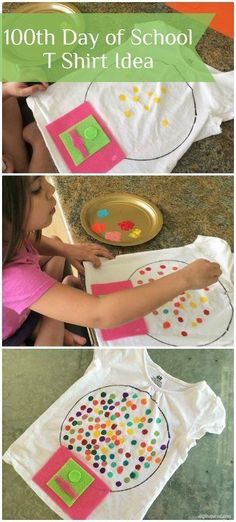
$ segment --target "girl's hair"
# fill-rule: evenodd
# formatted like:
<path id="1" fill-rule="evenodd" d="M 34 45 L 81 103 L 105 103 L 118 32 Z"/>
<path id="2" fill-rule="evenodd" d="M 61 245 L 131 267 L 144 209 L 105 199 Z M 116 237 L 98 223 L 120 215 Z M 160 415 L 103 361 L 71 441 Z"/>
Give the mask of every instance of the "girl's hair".
<path id="1" fill-rule="evenodd" d="M 2 191 L 3 223 L 3 266 L 9 262 L 14 256 L 26 237 L 25 226 L 30 209 L 29 201 L 30 187 L 30 176 L 2 176 Z M 4 229 L 7 221 L 11 226 L 11 234 L 10 241 L 6 236 L 6 232 Z M 36 240 L 39 240 L 41 236 L 41 231 L 36 231 L 35 236 Z"/>

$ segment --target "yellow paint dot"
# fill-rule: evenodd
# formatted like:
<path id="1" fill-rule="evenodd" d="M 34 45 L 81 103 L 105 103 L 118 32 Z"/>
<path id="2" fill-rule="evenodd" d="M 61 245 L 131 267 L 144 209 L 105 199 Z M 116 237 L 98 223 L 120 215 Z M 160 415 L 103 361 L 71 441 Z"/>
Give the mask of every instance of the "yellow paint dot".
<path id="1" fill-rule="evenodd" d="M 139 87 L 135 86 L 132 88 L 132 89 L 134 93 L 138 93 L 139 91 Z"/>
<path id="2" fill-rule="evenodd" d="M 107 434 L 110 438 L 113 434 L 113 431 L 111 430 L 110 429 L 107 433 Z"/>
<path id="3" fill-rule="evenodd" d="M 140 454 L 138 455 L 144 455 L 145 451 L 144 449 L 140 449 L 138 453 Z"/>
<path id="4" fill-rule="evenodd" d="M 164 119 L 162 119 L 161 122 L 162 127 L 165 128 L 168 126 L 168 120 Z"/>
<path id="5" fill-rule="evenodd" d="M 148 90 L 147 95 L 151 97 L 152 95 L 153 97 L 153 91 L 149 91 Z"/>
<path id="6" fill-rule="evenodd" d="M 144 105 L 144 109 L 145 111 L 149 111 L 150 109 L 150 107 L 146 105 Z"/>
<path id="7" fill-rule="evenodd" d="M 93 433 L 94 436 L 97 437 L 100 435 L 100 431 L 96 430 L 98 431 L 95 430 Z"/>
<path id="8" fill-rule="evenodd" d="M 128 110 L 124 111 L 124 114 L 126 118 L 130 118 L 132 115 L 132 111 L 131 110 Z"/>
<path id="9" fill-rule="evenodd" d="M 139 417 L 134 417 L 133 420 L 134 423 L 138 423 L 139 421 Z"/>
<path id="10" fill-rule="evenodd" d="M 125 441 L 125 439 L 121 437 L 120 439 L 119 439 L 121 444 L 123 444 Z"/>
<path id="11" fill-rule="evenodd" d="M 134 431 L 133 430 L 132 428 L 128 428 L 127 430 L 127 434 L 130 435 L 132 435 Z"/>
<path id="12" fill-rule="evenodd" d="M 195 302 L 190 302 L 190 305 L 194 310 L 197 306 Z"/>
<path id="13" fill-rule="evenodd" d="M 167 88 L 164 86 L 161 87 L 161 92 L 164 93 L 166 93 L 167 92 Z"/>
<path id="14" fill-rule="evenodd" d="M 208 298 L 204 296 L 201 296 L 200 298 L 200 302 L 203 303 L 207 303 L 208 302 Z"/>
<path id="15" fill-rule="evenodd" d="M 154 97 L 154 102 L 156 103 L 160 103 L 160 97 Z"/>
<path id="16" fill-rule="evenodd" d="M 97 412 L 100 411 L 100 408 L 95 408 L 94 411 L 95 413 L 99 413 Z"/>
<path id="17" fill-rule="evenodd" d="M 111 426 L 112 422 L 113 421 L 108 420 L 106 421 L 106 425 L 107 427 Z"/>
<path id="18" fill-rule="evenodd" d="M 125 423 L 124 422 L 120 422 L 119 425 L 119 427 L 124 427 L 125 425 Z"/>
<path id="19" fill-rule="evenodd" d="M 132 100 L 135 102 L 139 102 L 140 101 L 140 97 L 138 96 L 133 96 Z"/>
<path id="20" fill-rule="evenodd" d="M 128 97 L 124 94 L 120 94 L 119 96 L 119 100 L 122 102 L 126 100 L 127 98 Z"/>
<path id="21" fill-rule="evenodd" d="M 192 327 L 196 327 L 197 325 L 198 324 L 194 321 L 190 324 L 192 324 Z"/>
<path id="22" fill-rule="evenodd" d="M 106 454 L 107 454 L 108 450 L 106 447 L 102 447 L 104 448 L 101 448 L 101 453 Z"/>

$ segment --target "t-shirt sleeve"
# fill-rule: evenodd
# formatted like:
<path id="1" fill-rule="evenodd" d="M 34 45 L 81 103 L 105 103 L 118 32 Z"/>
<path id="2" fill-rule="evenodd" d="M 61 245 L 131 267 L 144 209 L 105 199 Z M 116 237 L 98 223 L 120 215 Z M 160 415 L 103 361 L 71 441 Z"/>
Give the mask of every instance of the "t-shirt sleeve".
<path id="1" fill-rule="evenodd" d="M 56 280 L 41 270 L 39 265 L 32 263 L 18 263 L 20 264 L 5 266 L 3 273 L 3 299 L 4 307 L 13 310 L 17 313 L 20 314 L 30 307 L 34 303 L 48 290 L 56 283 Z"/>
<path id="2" fill-rule="evenodd" d="M 210 67 L 208 67 L 215 81 L 214 83 L 208 84 L 209 94 L 210 94 L 209 101 L 211 115 L 220 117 L 221 121 L 226 121 L 232 119 L 234 114 L 234 71 L 224 72 L 219 71 Z"/>
<path id="3" fill-rule="evenodd" d="M 213 391 L 210 387 L 206 384 L 199 394 L 197 398 L 195 416 L 189 430 L 188 436 L 193 442 L 202 437 L 207 433 L 220 434 L 224 430 L 225 426 L 226 416 L 225 409 L 221 400 Z"/>

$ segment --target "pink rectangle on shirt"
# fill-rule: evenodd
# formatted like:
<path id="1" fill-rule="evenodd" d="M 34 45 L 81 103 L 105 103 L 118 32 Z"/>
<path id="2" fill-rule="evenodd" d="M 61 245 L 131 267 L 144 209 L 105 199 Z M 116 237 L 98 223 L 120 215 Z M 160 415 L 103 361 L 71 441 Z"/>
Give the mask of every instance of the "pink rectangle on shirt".
<path id="1" fill-rule="evenodd" d="M 36 473 L 32 479 L 69 517 L 70 519 L 79 520 L 83 520 L 87 518 L 108 494 L 110 490 L 107 484 L 100 479 L 84 462 L 62 445 L 50 458 L 42 468 Z M 47 483 L 69 459 L 73 459 L 77 463 L 94 478 L 93 482 L 78 498 L 71 507 L 68 507 L 54 492 L 47 484 Z"/>
<path id="2" fill-rule="evenodd" d="M 139 335 L 144 335 L 148 333 L 147 326 L 144 318 L 139 318 L 139 319 L 126 323 L 117 327 L 106 329 L 101 329 L 101 334 L 104 341 L 114 340 L 116 339 L 136 336 Z M 97 296 L 104 295 L 127 289 L 133 288 L 132 284 L 130 280 L 121 281 L 99 284 L 92 284 L 91 287 L 92 293 Z"/>
<path id="3" fill-rule="evenodd" d="M 84 102 L 84 103 L 45 126 L 46 127 L 63 159 L 71 173 L 105 173 L 112 169 L 116 164 L 125 159 L 125 154 L 104 122 L 89 102 Z M 94 117 L 110 140 L 110 142 L 91 156 L 85 159 L 85 161 L 79 165 L 75 165 L 69 153 L 61 140 L 59 135 L 88 116 L 92 116 Z"/>

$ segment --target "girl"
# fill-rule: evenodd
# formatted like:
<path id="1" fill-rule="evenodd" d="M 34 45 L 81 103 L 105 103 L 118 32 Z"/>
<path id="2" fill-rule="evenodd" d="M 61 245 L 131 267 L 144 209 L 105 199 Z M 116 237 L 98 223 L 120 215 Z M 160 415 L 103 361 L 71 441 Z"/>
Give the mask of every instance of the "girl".
<path id="1" fill-rule="evenodd" d="M 82 261 L 89 260 L 98 268 L 100 264 L 99 255 L 109 259 L 113 257 L 106 248 L 95 244 L 78 244 L 72 245 L 63 243 L 57 238 L 49 238 L 42 236 L 41 229 L 48 226 L 52 221 L 55 210 L 54 188 L 43 176 L 4 176 L 3 181 L 3 239 L 4 243 L 3 280 L 3 303 L 4 307 L 3 324 L 4 345 L 18 345 L 34 335 L 34 345 L 53 346 L 83 344 L 85 340 L 67 331 L 64 326 L 64 322 L 94 328 L 110 328 L 130 321 L 149 313 L 185 291 L 191 289 L 200 289 L 216 282 L 221 274 L 220 266 L 203 259 L 196 260 L 177 272 L 139 287 L 106 295 L 101 298 L 87 294 L 80 289 L 79 279 L 70 276 L 63 280 L 63 275 L 65 260 L 74 265 L 79 272 L 83 273 Z"/>

